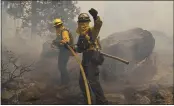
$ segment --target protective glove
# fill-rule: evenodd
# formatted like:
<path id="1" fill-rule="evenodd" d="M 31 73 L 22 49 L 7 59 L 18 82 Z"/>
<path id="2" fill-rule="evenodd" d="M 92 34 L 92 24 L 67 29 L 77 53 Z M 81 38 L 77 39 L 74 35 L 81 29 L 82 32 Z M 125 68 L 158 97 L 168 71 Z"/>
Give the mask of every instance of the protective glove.
<path id="1" fill-rule="evenodd" d="M 89 12 L 92 16 L 94 20 L 97 20 L 98 11 L 93 8 L 92 7 L 89 11 Z"/>

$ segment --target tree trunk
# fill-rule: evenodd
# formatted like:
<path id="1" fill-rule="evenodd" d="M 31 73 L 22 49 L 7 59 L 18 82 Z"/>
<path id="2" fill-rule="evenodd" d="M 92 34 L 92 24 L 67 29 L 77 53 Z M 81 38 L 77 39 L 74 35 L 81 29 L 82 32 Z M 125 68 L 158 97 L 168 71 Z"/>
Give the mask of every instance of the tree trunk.
<path id="1" fill-rule="evenodd" d="M 37 3 L 36 5 L 37 1 L 32 1 L 32 13 L 31 22 L 32 26 L 31 27 L 31 40 L 33 38 L 36 33 L 37 19 L 36 21 L 37 17 L 36 12 Z"/>

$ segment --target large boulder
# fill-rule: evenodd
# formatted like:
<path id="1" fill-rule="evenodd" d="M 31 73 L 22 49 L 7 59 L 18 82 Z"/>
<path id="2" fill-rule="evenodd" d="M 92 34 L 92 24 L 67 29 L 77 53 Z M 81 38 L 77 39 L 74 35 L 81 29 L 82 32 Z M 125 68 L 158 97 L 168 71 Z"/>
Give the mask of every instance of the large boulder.
<path id="1" fill-rule="evenodd" d="M 103 49 L 104 52 L 109 53 L 116 56 L 121 56 L 125 58 L 129 59 L 130 56 L 130 54 L 133 60 L 133 61 L 138 62 L 149 56 L 152 52 L 155 45 L 155 40 L 150 32 L 146 30 L 144 30 L 140 28 L 136 28 L 123 32 L 115 33 L 109 36 L 105 39 L 104 38 L 101 42 Z"/>
<path id="2" fill-rule="evenodd" d="M 102 75 L 106 80 L 106 76 L 111 79 L 113 78 L 115 81 L 115 79 L 126 71 L 132 71 L 136 69 L 135 66 L 139 63 L 147 58 L 152 54 L 155 44 L 155 40 L 150 32 L 146 30 L 144 30 L 140 28 L 136 28 L 123 32 L 115 33 L 109 36 L 101 41 L 102 47 L 102 51 L 111 55 L 119 57 L 129 61 L 130 63 L 131 64 L 127 65 L 118 61 L 111 59 L 106 57 L 104 62 L 102 66 L 101 67 L 103 71 L 102 70 Z"/>

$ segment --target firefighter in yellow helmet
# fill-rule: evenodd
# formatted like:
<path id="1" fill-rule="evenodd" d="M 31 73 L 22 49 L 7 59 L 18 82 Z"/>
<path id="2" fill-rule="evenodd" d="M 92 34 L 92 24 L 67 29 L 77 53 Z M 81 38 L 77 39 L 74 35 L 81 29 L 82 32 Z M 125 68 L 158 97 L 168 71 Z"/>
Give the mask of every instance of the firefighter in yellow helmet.
<path id="1" fill-rule="evenodd" d="M 57 36 L 55 40 L 54 39 L 51 45 L 52 48 L 56 46 L 59 50 L 58 59 L 58 68 L 60 72 L 61 76 L 61 84 L 62 86 L 60 88 L 68 87 L 67 86 L 70 80 L 69 77 L 67 69 L 67 65 L 70 55 L 71 55 L 69 50 L 67 49 L 65 44 L 67 44 L 72 45 L 73 43 L 72 35 L 71 35 L 70 31 L 66 28 L 65 27 L 63 24 L 62 20 L 57 18 L 58 19 L 54 19 L 53 24 L 56 30 L 56 36 Z"/>
<path id="2" fill-rule="evenodd" d="M 92 91 L 95 96 L 95 100 L 93 100 L 97 102 L 92 104 L 108 104 L 108 102 L 105 97 L 99 81 L 99 71 L 98 66 L 102 64 L 104 60 L 104 58 L 100 53 L 98 50 L 100 49 L 97 39 L 99 34 L 99 32 L 102 26 L 102 22 L 99 16 L 97 14 L 99 13 L 94 9 L 93 8 L 89 10 L 89 12 L 92 16 L 94 20 L 94 26 L 92 27 L 88 26 L 91 21 L 89 15 L 86 13 L 81 13 L 78 17 L 78 25 L 77 32 L 79 35 L 78 41 L 77 43 L 77 47 L 75 48 L 76 52 L 82 53 L 83 54 L 82 59 L 82 64 L 89 83 L 89 85 L 91 89 L 91 93 L 92 93 Z M 79 83 L 81 90 L 84 95 L 84 97 L 86 97 L 85 88 L 84 82 L 81 74 L 80 73 Z M 85 100 L 87 104 L 87 97 Z"/>

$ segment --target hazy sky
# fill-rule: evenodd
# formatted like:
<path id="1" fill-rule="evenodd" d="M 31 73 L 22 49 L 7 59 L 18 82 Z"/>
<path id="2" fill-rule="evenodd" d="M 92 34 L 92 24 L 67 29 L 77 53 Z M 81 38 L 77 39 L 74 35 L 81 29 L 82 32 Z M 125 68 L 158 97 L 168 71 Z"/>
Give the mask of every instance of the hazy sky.
<path id="1" fill-rule="evenodd" d="M 137 27 L 140 27 L 144 29 L 151 30 L 157 30 L 165 32 L 167 35 L 168 36 L 172 36 L 173 34 L 173 1 L 78 1 L 78 5 L 81 9 L 81 12 L 89 12 L 87 11 L 91 8 L 94 8 L 98 10 L 99 14 L 103 20 L 103 26 L 101 30 L 101 34 L 102 38 L 112 33 L 121 31 Z"/>
<path id="2" fill-rule="evenodd" d="M 91 8 L 94 8 L 98 10 L 100 16 L 103 21 L 103 25 L 100 34 L 100 36 L 103 38 L 107 36 L 112 33 L 121 31 L 137 27 L 140 27 L 144 29 L 151 30 L 157 30 L 165 32 L 167 35 L 168 36 L 172 36 L 173 34 L 173 1 L 78 1 L 77 7 L 78 5 L 81 9 L 81 12 L 89 12 L 87 11 Z M 77 16 L 76 19 L 77 21 Z"/>

